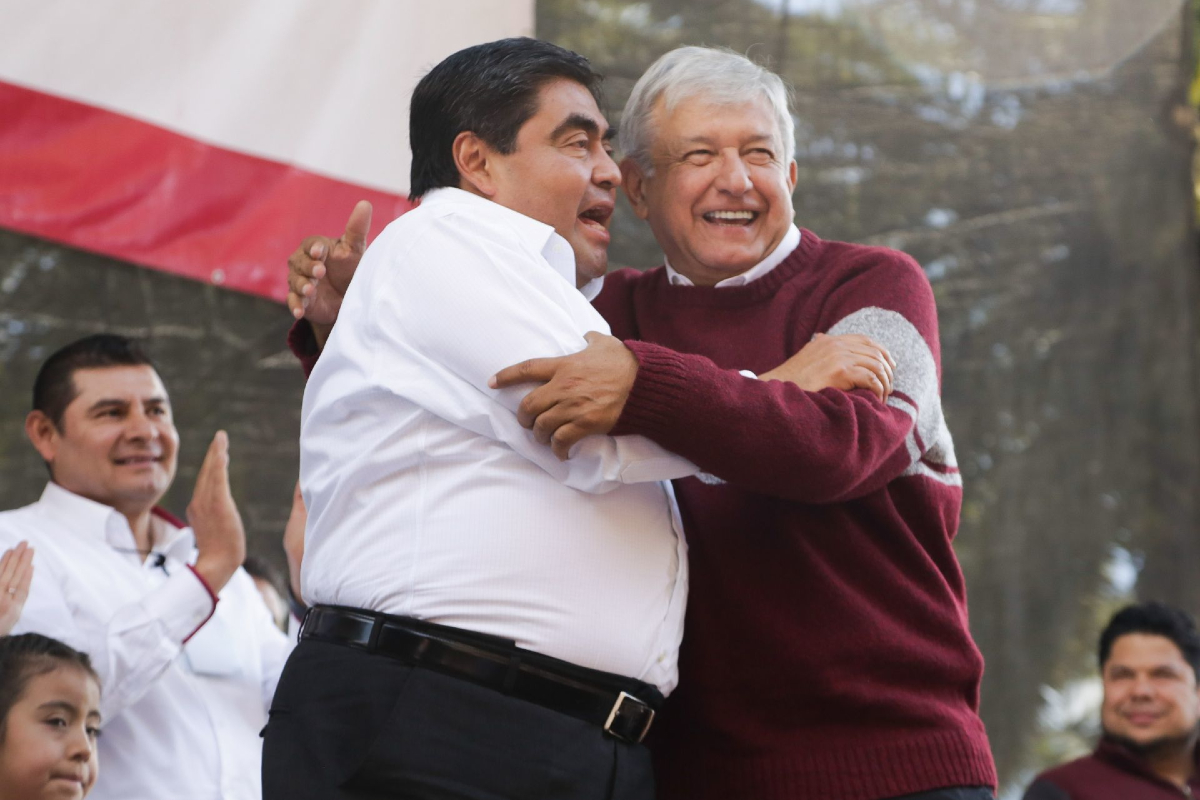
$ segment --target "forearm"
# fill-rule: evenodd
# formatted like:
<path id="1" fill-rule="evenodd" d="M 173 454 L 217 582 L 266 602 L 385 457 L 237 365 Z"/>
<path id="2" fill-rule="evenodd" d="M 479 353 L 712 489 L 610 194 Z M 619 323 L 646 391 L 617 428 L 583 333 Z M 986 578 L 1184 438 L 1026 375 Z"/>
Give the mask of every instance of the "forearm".
<path id="1" fill-rule="evenodd" d="M 215 607 L 214 600 L 200 580 L 188 569 L 179 569 L 167 580 L 135 602 L 122 606 L 104 620 L 74 610 L 56 585 L 48 582 L 35 587 L 16 629 L 20 632 L 37 632 L 49 634 L 88 654 L 101 680 L 103 715 L 111 718 L 140 699 L 153 684 L 178 657 L 184 642 L 209 619 Z"/>
<path id="2" fill-rule="evenodd" d="M 639 433 L 695 463 L 702 471 L 752 491 L 799 502 L 818 503 L 836 502 L 874 492 L 905 471 L 913 460 L 908 444 L 913 428 L 913 418 L 898 408 L 883 404 L 866 392 L 806 392 L 789 383 L 749 379 L 734 371 L 721 369 L 705 357 L 683 354 L 646 342 L 626 342 L 639 361 L 638 377 L 614 433 Z"/>

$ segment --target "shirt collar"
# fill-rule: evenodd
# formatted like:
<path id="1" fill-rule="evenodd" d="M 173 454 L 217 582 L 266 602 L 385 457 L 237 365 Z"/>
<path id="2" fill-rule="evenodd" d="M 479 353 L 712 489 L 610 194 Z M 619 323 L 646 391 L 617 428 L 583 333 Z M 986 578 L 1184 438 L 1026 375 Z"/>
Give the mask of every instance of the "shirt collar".
<path id="1" fill-rule="evenodd" d="M 1094 757 L 1123 771 L 1134 774 L 1172 788 L 1179 791 L 1175 785 L 1156 774 L 1145 761 L 1123 744 L 1103 734 L 1094 752 Z M 1188 784 L 1194 791 L 1200 788 L 1200 747 L 1192 753 L 1197 768 Z"/>
<path id="2" fill-rule="evenodd" d="M 576 265 L 573 251 L 569 243 L 549 225 L 500 204 L 458 188 L 442 187 L 430 191 L 421 198 L 421 205 L 427 207 L 453 203 L 470 206 L 473 214 L 485 215 L 504 222 L 516 231 L 519 237 L 540 253 L 557 273 L 572 285 L 576 286 Z M 587 283 L 581 290 L 589 301 L 599 293 L 602 283 L 602 277 Z"/>
<path id="3" fill-rule="evenodd" d="M 723 288 L 743 286 L 767 274 L 781 263 L 799 246 L 802 234 L 796 225 L 792 224 L 782 240 L 767 257 L 745 272 L 718 282 L 713 288 Z M 694 282 L 672 268 L 669 262 L 665 262 L 666 271 L 671 284 L 681 286 L 694 286 Z"/>
<path id="4" fill-rule="evenodd" d="M 40 507 L 70 530 L 85 536 L 93 536 L 103 539 L 110 547 L 128 550 L 135 547 L 133 535 L 126 518 L 113 508 L 74 493 L 53 482 L 48 482 L 39 501 Z M 194 546 L 194 539 L 190 528 L 178 528 L 155 514 L 153 518 L 157 535 L 152 550 L 186 562 Z"/>

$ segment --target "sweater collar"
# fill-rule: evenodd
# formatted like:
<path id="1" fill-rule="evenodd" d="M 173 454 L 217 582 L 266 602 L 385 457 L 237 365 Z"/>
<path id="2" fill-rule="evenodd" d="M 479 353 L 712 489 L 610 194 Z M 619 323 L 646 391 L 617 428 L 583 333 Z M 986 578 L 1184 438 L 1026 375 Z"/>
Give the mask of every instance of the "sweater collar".
<path id="1" fill-rule="evenodd" d="M 1127 746 L 1105 735 L 1099 742 L 1094 752 L 1097 759 L 1125 772 L 1133 774 L 1178 792 L 1178 786 L 1164 779 L 1150 769 L 1146 762 Z M 1193 795 L 1200 797 L 1200 747 L 1192 753 L 1197 765 L 1189 782 Z"/>

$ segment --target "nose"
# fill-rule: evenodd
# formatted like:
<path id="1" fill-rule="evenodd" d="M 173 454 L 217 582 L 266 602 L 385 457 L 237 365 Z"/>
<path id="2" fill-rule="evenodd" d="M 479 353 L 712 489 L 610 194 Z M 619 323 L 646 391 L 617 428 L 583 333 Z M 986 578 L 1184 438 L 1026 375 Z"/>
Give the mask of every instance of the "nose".
<path id="1" fill-rule="evenodd" d="M 1131 690 L 1131 696 L 1137 698 L 1143 699 L 1152 697 L 1153 693 L 1153 683 L 1149 676 L 1139 675 L 1134 679 Z"/>
<path id="2" fill-rule="evenodd" d="M 602 149 L 593 170 L 593 183 L 606 190 L 611 190 L 620 185 L 622 179 L 619 167 L 607 150 Z"/>
<path id="3" fill-rule="evenodd" d="M 126 420 L 125 434 L 127 438 L 137 440 L 153 441 L 160 435 L 160 431 L 154 420 L 143 410 L 139 409 L 130 413 Z"/>
<path id="4" fill-rule="evenodd" d="M 715 183 L 716 189 L 737 196 L 743 195 L 750 191 L 753 185 L 751 181 L 749 172 L 739 153 L 735 151 L 725 151 L 719 160 L 718 173 Z"/>
<path id="5" fill-rule="evenodd" d="M 72 731 L 67 742 L 67 756 L 71 761 L 84 762 L 90 760 L 93 754 L 93 740 L 89 735 L 85 725 L 81 724 L 72 725 Z"/>

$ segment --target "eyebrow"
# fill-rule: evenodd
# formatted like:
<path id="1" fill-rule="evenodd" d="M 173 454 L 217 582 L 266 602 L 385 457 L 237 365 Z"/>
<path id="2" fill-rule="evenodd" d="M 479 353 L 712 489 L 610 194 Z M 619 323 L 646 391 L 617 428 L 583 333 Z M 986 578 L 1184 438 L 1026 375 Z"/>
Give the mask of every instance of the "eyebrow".
<path id="1" fill-rule="evenodd" d="M 91 412 L 107 408 L 123 408 L 130 404 L 127 400 L 118 398 L 104 398 L 97 401 L 90 406 L 88 410 Z M 145 405 L 167 405 L 167 399 L 162 396 L 152 396 L 141 401 Z"/>
<path id="2" fill-rule="evenodd" d="M 50 710 L 55 709 L 64 711 L 72 715 L 78 715 L 79 709 L 74 705 L 66 701 L 58 700 L 43 703 L 39 706 L 39 710 Z"/>
<path id="3" fill-rule="evenodd" d="M 683 142 L 690 144 L 704 144 L 711 145 L 716 141 L 710 137 L 699 135 L 684 137 Z M 743 143 L 756 142 L 775 138 L 774 134 L 767 132 L 757 132 L 746 138 Z"/>
<path id="4" fill-rule="evenodd" d="M 552 140 L 558 138 L 570 130 L 582 130 L 591 136 L 597 136 L 600 132 L 600 126 L 594 118 L 580 113 L 572 113 L 554 129 L 550 136 Z M 616 132 L 609 126 L 605 134 L 605 139 Z"/>

